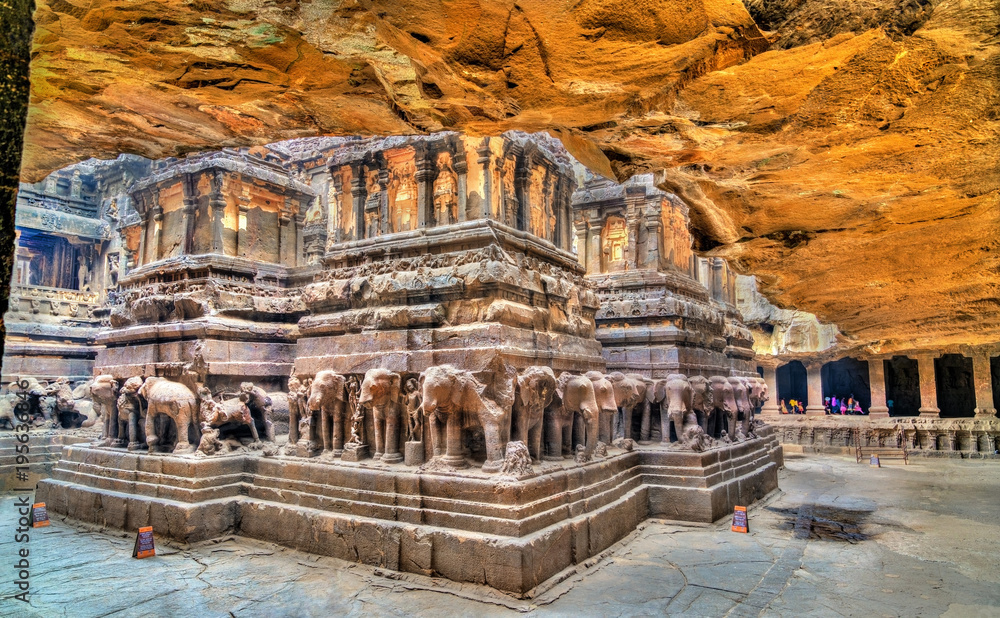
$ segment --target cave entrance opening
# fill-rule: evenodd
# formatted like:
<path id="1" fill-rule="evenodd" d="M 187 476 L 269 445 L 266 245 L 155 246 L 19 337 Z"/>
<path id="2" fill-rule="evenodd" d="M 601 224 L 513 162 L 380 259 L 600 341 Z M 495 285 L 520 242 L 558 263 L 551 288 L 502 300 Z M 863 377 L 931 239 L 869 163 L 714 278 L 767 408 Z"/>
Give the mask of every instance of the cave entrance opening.
<path id="1" fill-rule="evenodd" d="M 808 398 L 807 371 L 804 365 L 799 361 L 794 360 L 780 367 L 776 370 L 778 394 L 779 400 L 783 400 L 787 405 L 792 400 L 801 401 L 806 407 L 809 403 Z"/>
<path id="2" fill-rule="evenodd" d="M 916 360 L 901 356 L 897 356 L 885 361 L 886 402 L 893 402 L 890 408 L 890 416 L 919 416 L 920 401 L 919 378 L 918 364 Z"/>
<path id="3" fill-rule="evenodd" d="M 835 397 L 839 400 L 851 398 L 860 403 L 862 410 L 869 410 L 871 403 L 871 396 L 870 381 L 867 361 L 850 358 L 845 358 L 824 364 L 821 370 L 823 399 Z"/>
<path id="4" fill-rule="evenodd" d="M 937 397 L 937 402 L 941 418 L 962 418 L 974 416 L 976 407 L 973 374 L 973 359 L 957 354 L 946 354 L 934 360 Z"/>

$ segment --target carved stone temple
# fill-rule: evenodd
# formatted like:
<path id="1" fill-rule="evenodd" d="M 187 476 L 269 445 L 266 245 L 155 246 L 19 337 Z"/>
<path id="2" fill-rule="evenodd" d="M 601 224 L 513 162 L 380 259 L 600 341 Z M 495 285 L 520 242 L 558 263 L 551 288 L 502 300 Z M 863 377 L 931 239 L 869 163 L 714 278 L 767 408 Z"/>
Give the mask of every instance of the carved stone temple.
<path id="1" fill-rule="evenodd" d="M 586 277 L 599 294 L 600 306 L 596 314 L 597 333 L 609 370 L 638 373 L 655 378 L 664 378 L 673 372 L 689 375 L 753 375 L 753 339 L 736 309 L 736 276 L 720 258 L 701 258 L 692 253 L 686 206 L 680 199 L 654 187 L 652 174 L 636 176 L 622 184 L 597 176 L 580 167 L 584 180 L 573 194 L 576 251 L 586 270 Z"/>
<path id="2" fill-rule="evenodd" d="M 771 428 L 754 418 L 769 397 L 753 363 L 752 338 L 735 307 L 735 276 L 721 259 L 694 256 L 685 203 L 641 175 L 621 185 L 588 173 L 552 137 L 517 133 L 482 138 L 442 132 L 425 137 L 311 138 L 152 162 L 136 157 L 75 165 L 20 191 L 15 303 L 11 305 L 2 376 L 7 404 L 27 392 L 40 423 L 50 409 L 80 420 L 91 441 L 66 447 L 38 488 L 50 511 L 119 530 L 148 524 L 182 542 L 194 542 L 233 533 L 386 568 L 483 584 L 521 596 L 606 549 L 650 516 L 709 523 L 774 491 L 783 455 Z"/>

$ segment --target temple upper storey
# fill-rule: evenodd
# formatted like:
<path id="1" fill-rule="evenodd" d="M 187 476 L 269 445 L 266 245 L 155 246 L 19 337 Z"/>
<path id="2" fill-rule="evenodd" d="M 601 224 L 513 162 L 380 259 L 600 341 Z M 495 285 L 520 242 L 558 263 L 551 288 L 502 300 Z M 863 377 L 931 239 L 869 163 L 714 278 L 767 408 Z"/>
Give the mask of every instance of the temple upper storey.
<path id="1" fill-rule="evenodd" d="M 312 189 L 279 165 L 266 159 L 230 149 L 181 160 L 170 160 L 154 164 L 151 175 L 136 183 L 129 192 L 139 221 L 124 230 L 128 250 L 134 255 L 134 263 L 139 266 L 166 259 L 187 255 L 213 254 L 238 257 L 258 262 L 295 266 L 302 262 L 301 231 L 305 212 L 314 197 Z"/>
<path id="2" fill-rule="evenodd" d="M 484 219 L 525 232 L 566 252 L 571 248 L 571 199 L 575 183 L 568 158 L 558 147 L 550 147 L 544 138 L 513 133 L 498 137 L 475 138 L 449 133 L 423 137 L 352 140 L 326 138 L 296 140 L 272 148 L 296 164 L 316 195 L 305 217 L 305 249 L 308 261 L 317 262 L 326 251 L 337 249 L 339 244 Z"/>
<path id="3" fill-rule="evenodd" d="M 680 274 L 702 284 L 716 301 L 735 305 L 736 275 L 724 260 L 717 258 L 701 258 L 693 253 L 687 205 L 676 196 L 658 189 L 653 183 L 652 175 L 638 175 L 622 184 L 600 177 L 579 166 L 578 172 L 583 178 L 573 196 L 575 236 L 573 246 L 588 275 L 595 276 L 646 270 Z"/>

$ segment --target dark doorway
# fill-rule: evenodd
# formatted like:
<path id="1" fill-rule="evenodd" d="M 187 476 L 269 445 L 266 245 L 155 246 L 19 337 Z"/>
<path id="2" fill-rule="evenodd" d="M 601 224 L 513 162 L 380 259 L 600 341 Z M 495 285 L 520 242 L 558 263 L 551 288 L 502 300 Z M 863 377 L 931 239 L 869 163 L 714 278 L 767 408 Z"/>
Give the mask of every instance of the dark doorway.
<path id="1" fill-rule="evenodd" d="M 852 397 L 861 404 L 863 410 L 867 412 L 871 404 L 871 394 L 868 367 L 868 362 L 851 358 L 844 358 L 836 361 L 824 364 L 821 370 L 823 390 L 823 398 L 837 396 L 838 400 Z"/>
<path id="2" fill-rule="evenodd" d="M 764 368 L 759 366 L 755 369 L 759 377 L 764 378 Z"/>
<path id="3" fill-rule="evenodd" d="M 971 358 L 956 354 L 947 354 L 934 360 L 938 407 L 942 418 L 952 418 L 973 417 L 975 413 L 975 396 L 973 376 L 973 362 Z"/>
<path id="4" fill-rule="evenodd" d="M 999 411 L 1000 411 L 1000 357 L 992 357 L 990 360 L 992 389 L 993 397 L 993 407 Z"/>
<path id="5" fill-rule="evenodd" d="M 920 400 L 918 364 L 916 360 L 905 357 L 897 356 L 889 360 L 884 361 L 887 405 L 891 400 L 890 416 L 919 416 Z"/>
<path id="6" fill-rule="evenodd" d="M 793 360 L 787 364 L 779 367 L 776 372 L 779 403 L 783 399 L 787 405 L 792 400 L 801 401 L 808 406 L 807 370 L 801 362 Z"/>

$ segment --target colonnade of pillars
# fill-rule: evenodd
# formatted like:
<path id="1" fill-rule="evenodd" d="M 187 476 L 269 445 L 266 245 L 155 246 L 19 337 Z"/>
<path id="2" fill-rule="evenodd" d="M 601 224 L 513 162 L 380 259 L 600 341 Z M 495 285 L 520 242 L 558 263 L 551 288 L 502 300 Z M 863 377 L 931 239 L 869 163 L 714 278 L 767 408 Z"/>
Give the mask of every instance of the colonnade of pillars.
<path id="1" fill-rule="evenodd" d="M 992 417 L 996 415 L 994 404 L 989 351 L 972 352 L 974 385 L 976 405 L 975 411 L 976 417 Z M 915 355 L 918 363 L 920 401 L 919 416 L 927 418 L 940 418 L 934 360 L 940 355 L 934 354 Z M 887 405 L 884 357 L 867 358 L 871 393 L 870 418 L 889 418 L 889 409 Z M 805 411 L 807 415 L 824 415 L 822 380 L 822 362 L 803 362 L 807 371 L 807 381 L 808 405 Z M 778 362 L 762 364 L 764 379 L 771 395 L 761 410 L 763 414 L 779 415 L 777 375 Z"/>

